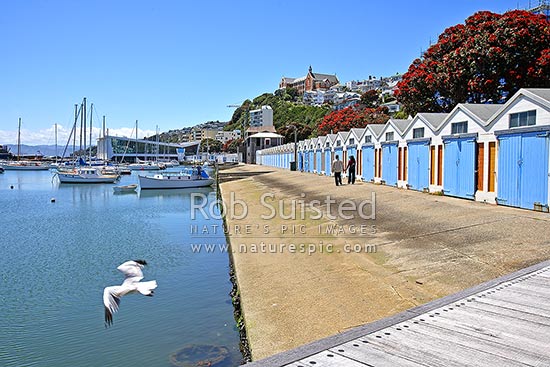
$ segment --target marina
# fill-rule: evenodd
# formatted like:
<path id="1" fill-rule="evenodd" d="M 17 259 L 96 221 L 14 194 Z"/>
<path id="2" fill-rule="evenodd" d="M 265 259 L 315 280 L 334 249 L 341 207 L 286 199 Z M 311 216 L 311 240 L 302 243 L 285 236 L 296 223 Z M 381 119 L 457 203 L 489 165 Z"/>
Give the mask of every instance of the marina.
<path id="1" fill-rule="evenodd" d="M 193 253 L 191 243 L 220 243 L 226 241 L 223 234 L 198 239 L 189 232 L 190 190 L 152 190 L 132 195 L 114 195 L 113 184 L 59 184 L 48 171 L 6 171 L 0 178 L 0 216 L 3 220 L 2 231 L 5 240 L 1 242 L 0 276 L 4 281 L 0 325 L 0 365 L 8 367 L 41 366 L 174 366 L 169 360 L 183 348 L 203 345 L 223 349 L 226 357 L 233 361 L 228 365 L 237 365 L 241 357 L 230 296 L 229 261 L 227 253 Z M 120 273 L 115 269 L 119 264 L 130 259 L 147 259 L 147 277 L 158 281 L 155 297 L 126 296 L 122 301 L 123 312 L 117 313 L 114 325 L 108 329 L 104 328 L 102 296 L 103 287 L 120 282 Z M 201 225 L 222 225 L 220 220 L 200 217 L 192 222 Z M 121 178 L 119 185 L 136 183 L 136 173 Z M 214 189 L 202 188 L 200 192 L 208 195 Z"/>

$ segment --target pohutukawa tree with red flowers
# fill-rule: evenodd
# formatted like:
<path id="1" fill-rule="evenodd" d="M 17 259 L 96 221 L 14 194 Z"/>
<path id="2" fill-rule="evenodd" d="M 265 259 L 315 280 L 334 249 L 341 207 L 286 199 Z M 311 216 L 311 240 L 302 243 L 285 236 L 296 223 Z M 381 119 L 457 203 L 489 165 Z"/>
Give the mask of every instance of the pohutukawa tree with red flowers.
<path id="1" fill-rule="evenodd" d="M 521 88 L 550 88 L 550 24 L 543 15 L 538 15 L 525 11 L 512 11 L 502 14 L 481 11 L 466 19 L 465 23 L 448 28 L 440 35 L 437 43 L 433 45 L 426 51 L 421 59 L 414 60 L 398 85 L 396 96 L 409 113 L 424 112 L 448 112 L 459 103 L 498 103 L 503 102 Z"/>
<path id="2" fill-rule="evenodd" d="M 389 118 L 387 107 L 365 108 L 361 106 L 351 106 L 338 111 L 334 111 L 326 115 L 318 127 L 318 135 L 325 135 L 331 133 L 336 133 L 340 131 L 348 131 L 352 128 L 362 128 L 369 124 L 380 124 L 385 123 Z"/>

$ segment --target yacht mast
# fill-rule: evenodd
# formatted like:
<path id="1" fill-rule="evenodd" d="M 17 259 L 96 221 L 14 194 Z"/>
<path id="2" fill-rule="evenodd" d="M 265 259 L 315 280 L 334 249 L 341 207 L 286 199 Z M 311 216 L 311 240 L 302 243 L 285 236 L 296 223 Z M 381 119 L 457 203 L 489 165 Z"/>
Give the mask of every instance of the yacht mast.
<path id="1" fill-rule="evenodd" d="M 21 118 L 19 118 L 18 122 L 18 138 L 17 143 L 18 147 L 17 154 L 17 159 L 19 162 L 20 158 L 20 147 L 21 143 L 20 139 L 21 123 Z"/>
<path id="2" fill-rule="evenodd" d="M 93 103 L 91 103 L 90 110 L 90 115 L 89 140 L 89 160 L 91 163 L 92 153 L 92 129 L 93 111 Z"/>
<path id="3" fill-rule="evenodd" d="M 57 165 L 58 159 L 58 146 L 57 129 L 57 124 L 56 122 L 54 126 L 55 144 L 55 162 Z"/>
<path id="4" fill-rule="evenodd" d="M 136 127 L 136 133 L 135 150 L 135 163 L 138 163 L 138 120 L 136 120 L 135 129 Z"/>

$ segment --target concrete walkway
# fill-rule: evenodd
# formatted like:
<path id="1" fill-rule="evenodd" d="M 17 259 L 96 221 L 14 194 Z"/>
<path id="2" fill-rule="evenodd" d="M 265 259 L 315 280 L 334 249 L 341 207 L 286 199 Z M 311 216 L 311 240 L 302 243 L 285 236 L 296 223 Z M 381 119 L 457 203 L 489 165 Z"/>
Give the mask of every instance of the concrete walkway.
<path id="1" fill-rule="evenodd" d="M 247 330 L 254 361 L 400 312 L 550 258 L 550 218 L 549 214 L 496 206 L 364 183 L 335 187 L 333 178 L 256 166 L 240 166 L 220 172 L 222 197 L 228 208 L 227 223 Z M 352 219 L 346 219 L 337 213 L 337 207 L 348 199 L 357 205 L 363 204 L 364 214 L 370 214 L 372 192 L 375 198 L 375 219 L 360 218 L 357 211 L 345 211 Z M 313 209 L 300 203 L 326 202 L 327 198 L 333 202 L 328 213 L 326 205 L 314 205 Z M 291 215 L 293 201 L 297 209 L 297 219 L 284 219 Z M 271 207 L 278 207 L 273 217 Z M 348 201 L 343 209 L 351 207 Z"/>

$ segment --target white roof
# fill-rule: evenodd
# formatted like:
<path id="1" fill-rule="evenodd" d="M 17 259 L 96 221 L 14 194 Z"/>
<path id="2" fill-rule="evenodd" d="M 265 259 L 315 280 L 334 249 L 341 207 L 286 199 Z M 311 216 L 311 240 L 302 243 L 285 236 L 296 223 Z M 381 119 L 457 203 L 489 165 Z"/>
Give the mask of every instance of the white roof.
<path id="1" fill-rule="evenodd" d="M 260 132 L 262 133 L 258 133 L 248 136 L 248 138 L 283 138 L 283 136 L 275 133 L 265 132 Z"/>

